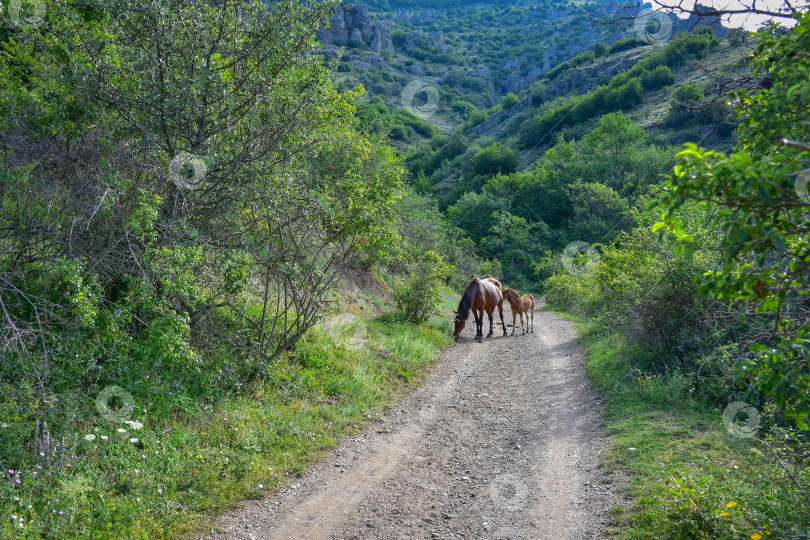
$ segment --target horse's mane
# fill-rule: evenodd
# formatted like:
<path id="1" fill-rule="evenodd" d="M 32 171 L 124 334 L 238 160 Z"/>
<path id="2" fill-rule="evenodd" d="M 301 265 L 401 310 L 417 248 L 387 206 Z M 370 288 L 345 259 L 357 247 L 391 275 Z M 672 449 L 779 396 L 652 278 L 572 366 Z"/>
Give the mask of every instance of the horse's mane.
<path id="1" fill-rule="evenodd" d="M 478 283 L 478 278 L 474 278 L 468 285 L 460 301 L 457 312 L 459 320 L 463 320 L 466 321 L 469 315 L 475 291 L 473 285 Z"/>

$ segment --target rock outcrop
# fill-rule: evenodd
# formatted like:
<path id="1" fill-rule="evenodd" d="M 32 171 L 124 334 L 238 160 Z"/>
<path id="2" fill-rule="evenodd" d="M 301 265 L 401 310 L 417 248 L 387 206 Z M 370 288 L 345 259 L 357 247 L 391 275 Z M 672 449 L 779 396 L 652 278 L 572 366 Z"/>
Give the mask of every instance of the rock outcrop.
<path id="1" fill-rule="evenodd" d="M 376 21 L 369 11 L 368 6 L 362 4 L 348 5 L 341 4 L 331 16 L 327 27 L 322 27 L 317 34 L 318 39 L 322 45 L 337 45 L 342 46 L 347 45 L 350 40 L 358 40 L 377 53 L 383 50 L 394 50 L 391 30 L 394 25 L 393 21 Z"/>
<path id="2" fill-rule="evenodd" d="M 729 29 L 723 26 L 721 17 L 717 12 L 715 8 L 696 3 L 694 9 L 695 13 L 691 14 L 687 19 L 676 19 L 674 26 L 674 32 L 691 31 L 703 27 L 710 27 L 715 35 L 720 38 L 725 37 Z"/>

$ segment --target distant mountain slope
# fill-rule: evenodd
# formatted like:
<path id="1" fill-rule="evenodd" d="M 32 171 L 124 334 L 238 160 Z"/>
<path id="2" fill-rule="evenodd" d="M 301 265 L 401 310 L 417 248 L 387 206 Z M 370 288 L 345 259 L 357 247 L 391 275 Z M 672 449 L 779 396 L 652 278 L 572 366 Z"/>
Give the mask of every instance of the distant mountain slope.
<path id="1" fill-rule="evenodd" d="M 712 18 L 670 19 L 653 18 L 644 29 L 632 19 L 604 25 L 594 22 L 590 16 L 610 21 L 619 9 L 613 2 L 565 4 L 540 1 L 521 6 L 471 3 L 462 8 L 449 1 L 444 9 L 428 8 L 409 2 L 383 2 L 342 5 L 320 35 L 323 55 L 332 58 L 342 53 L 338 67 L 338 83 L 345 89 L 362 83 L 366 93 L 358 104 L 358 117 L 364 129 L 389 133 L 392 143 L 409 153 L 408 162 L 415 184 L 451 204 L 466 191 L 480 189 L 489 173 L 476 171 L 474 156 L 497 142 L 501 159 L 514 163 L 514 169 L 528 171 L 561 136 L 568 140 L 586 135 L 606 112 L 623 111 L 647 131 L 652 140 L 665 145 L 699 140 L 718 148 L 729 148 L 733 142 L 734 122 L 720 99 L 701 107 L 693 94 L 679 122 L 671 113 L 674 92 L 686 84 L 683 91 L 708 95 L 714 92 L 712 77 L 736 70 L 747 71 L 742 60 L 749 49 L 743 36 L 725 40 L 728 30 Z M 642 6 L 623 10 L 627 16 L 640 12 Z"/>

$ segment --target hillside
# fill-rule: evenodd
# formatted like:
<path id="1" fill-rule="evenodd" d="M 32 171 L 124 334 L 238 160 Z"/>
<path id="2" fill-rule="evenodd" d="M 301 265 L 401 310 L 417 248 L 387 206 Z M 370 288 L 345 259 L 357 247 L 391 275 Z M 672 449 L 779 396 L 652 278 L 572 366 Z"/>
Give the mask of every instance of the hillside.
<path id="1" fill-rule="evenodd" d="M 587 227 L 573 227 L 577 212 L 566 187 L 580 180 L 608 188 L 615 204 L 629 209 L 637 204 L 637 198 L 672 166 L 677 147 L 690 140 L 724 151 L 734 146 L 736 122 L 717 90 L 750 79 L 744 60 L 755 43 L 745 32 L 730 31 L 713 18 L 650 20 L 643 29 L 633 19 L 601 25 L 591 18 L 610 21 L 617 7 L 611 3 L 554 4 L 539 2 L 524 6 L 474 5 L 428 10 L 399 4 L 343 5 L 332 15 L 329 27 L 320 31 L 321 53 L 337 62 L 337 80 L 344 91 L 362 84 L 365 93 L 356 101 L 358 125 L 369 132 L 383 134 L 405 155 L 412 185 L 418 192 L 435 196 L 453 225 L 475 242 L 477 253 L 516 284 L 539 287 L 546 273 L 536 265 L 576 237 L 575 229 L 589 232 L 586 242 L 607 242 L 633 223 L 622 217 L 601 236 Z M 571 178 L 557 180 L 557 187 L 538 188 L 538 165 L 560 141 L 580 141 L 597 128 L 608 113 L 618 113 L 627 119 L 626 132 L 632 124 L 642 129 L 634 142 L 640 166 L 634 170 L 608 163 L 590 173 L 570 169 Z M 494 212 L 507 221 L 519 219 L 529 238 L 518 256 L 493 238 Z M 518 174 L 509 182 L 523 186 L 506 195 L 492 183 L 494 175 Z M 641 8 L 623 8 L 622 16 L 636 15 Z M 604 145 L 584 151 L 599 154 Z"/>
<path id="2" fill-rule="evenodd" d="M 782 22 L 754 33 L 718 27 L 716 18 L 651 19 L 637 7 L 616 15 L 613 3 L 518 0 L 506 2 L 378 0 L 369 5 L 295 0 L 212 2 L 188 0 L 107 0 L 100 2 L 10 2 L 0 13 L 0 461 L 0 530 L 4 539 L 197 538 L 242 499 L 256 499 L 263 520 L 283 514 L 268 498 L 287 485 L 304 497 L 298 478 L 350 437 L 364 447 L 363 430 L 399 408 L 405 432 L 377 432 L 378 440 L 414 439 L 414 462 L 392 477 L 381 470 L 396 463 L 383 448 L 379 458 L 327 466 L 336 496 L 314 497 L 301 514 L 286 514 L 291 528 L 314 526 L 339 513 L 349 522 L 321 527 L 322 536 L 387 538 L 387 527 L 419 527 L 429 537 L 498 537 L 501 518 L 514 524 L 514 513 L 490 514 L 506 473 L 523 479 L 536 512 L 506 535 L 536 538 L 611 527 L 617 538 L 803 539 L 810 528 L 810 168 L 810 12 L 773 12 Z M 495 320 L 491 337 L 467 342 L 479 277 L 487 274 L 577 324 L 585 357 L 579 357 L 569 323 L 520 303 L 538 319 L 537 333 L 508 335 L 509 320 Z M 407 413 L 395 404 L 432 372 L 451 404 L 429 401 Z M 615 480 L 628 506 L 602 498 L 597 512 L 553 490 L 590 497 Z M 341 505 L 353 485 L 369 488 L 375 477 L 386 494 L 366 504 Z M 603 425 L 611 444 L 588 455 Z M 600 396 L 586 399 L 588 381 Z M 419 480 L 437 479 L 433 492 Z"/>

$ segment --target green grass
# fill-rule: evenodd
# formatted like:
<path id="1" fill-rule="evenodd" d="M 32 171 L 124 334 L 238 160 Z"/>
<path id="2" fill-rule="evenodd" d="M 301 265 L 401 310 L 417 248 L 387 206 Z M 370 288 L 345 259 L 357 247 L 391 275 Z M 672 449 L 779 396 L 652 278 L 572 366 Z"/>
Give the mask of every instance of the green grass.
<path id="1" fill-rule="evenodd" d="M 94 413 L 94 396 L 77 396 L 71 413 L 84 420 L 48 428 L 52 431 L 76 433 L 50 443 L 48 465 L 21 471 L 19 484 L 5 480 L 0 485 L 0 530 L 4 538 L 123 538 L 144 539 L 184 537 L 211 527 L 214 515 L 226 510 L 241 498 L 258 498 L 285 485 L 336 444 L 340 438 L 357 431 L 374 419 L 424 372 L 424 368 L 437 358 L 437 351 L 451 342 L 449 323 L 437 318 L 417 327 L 389 314 L 369 321 L 355 320 L 337 333 L 318 330 L 296 345 L 292 351 L 272 363 L 259 382 L 248 387 L 236 386 L 232 392 L 210 402 L 189 400 L 186 412 L 162 407 L 160 397 L 136 396 L 137 406 L 130 419 L 142 425 L 111 422 Z M 24 402 L 36 405 L 35 391 L 27 390 L 24 399 L 17 393 L 0 408 L 0 437 L 14 432 L 31 438 L 33 427 Z"/>
<path id="2" fill-rule="evenodd" d="M 604 426 L 612 441 L 610 456 L 602 465 L 605 482 L 612 482 L 614 469 L 624 470 L 629 481 L 620 490 L 630 501 L 628 508 L 617 508 L 609 513 L 608 522 L 616 539 L 691 539 L 806 538 L 808 515 L 804 495 L 780 470 L 769 448 L 776 448 L 783 459 L 791 454 L 790 443 L 778 450 L 780 439 L 774 426 L 767 438 L 744 439 L 733 437 L 722 424 L 722 408 L 715 408 L 693 396 L 691 378 L 677 371 L 660 371 L 655 365 L 655 360 L 638 355 L 622 345 L 622 337 L 576 316 L 560 314 L 576 323 L 586 355 L 586 367 L 592 382 L 603 398 L 606 411 Z M 807 466 L 795 468 L 800 485 L 810 485 Z M 769 422 L 767 410 L 762 412 L 763 426 Z"/>

